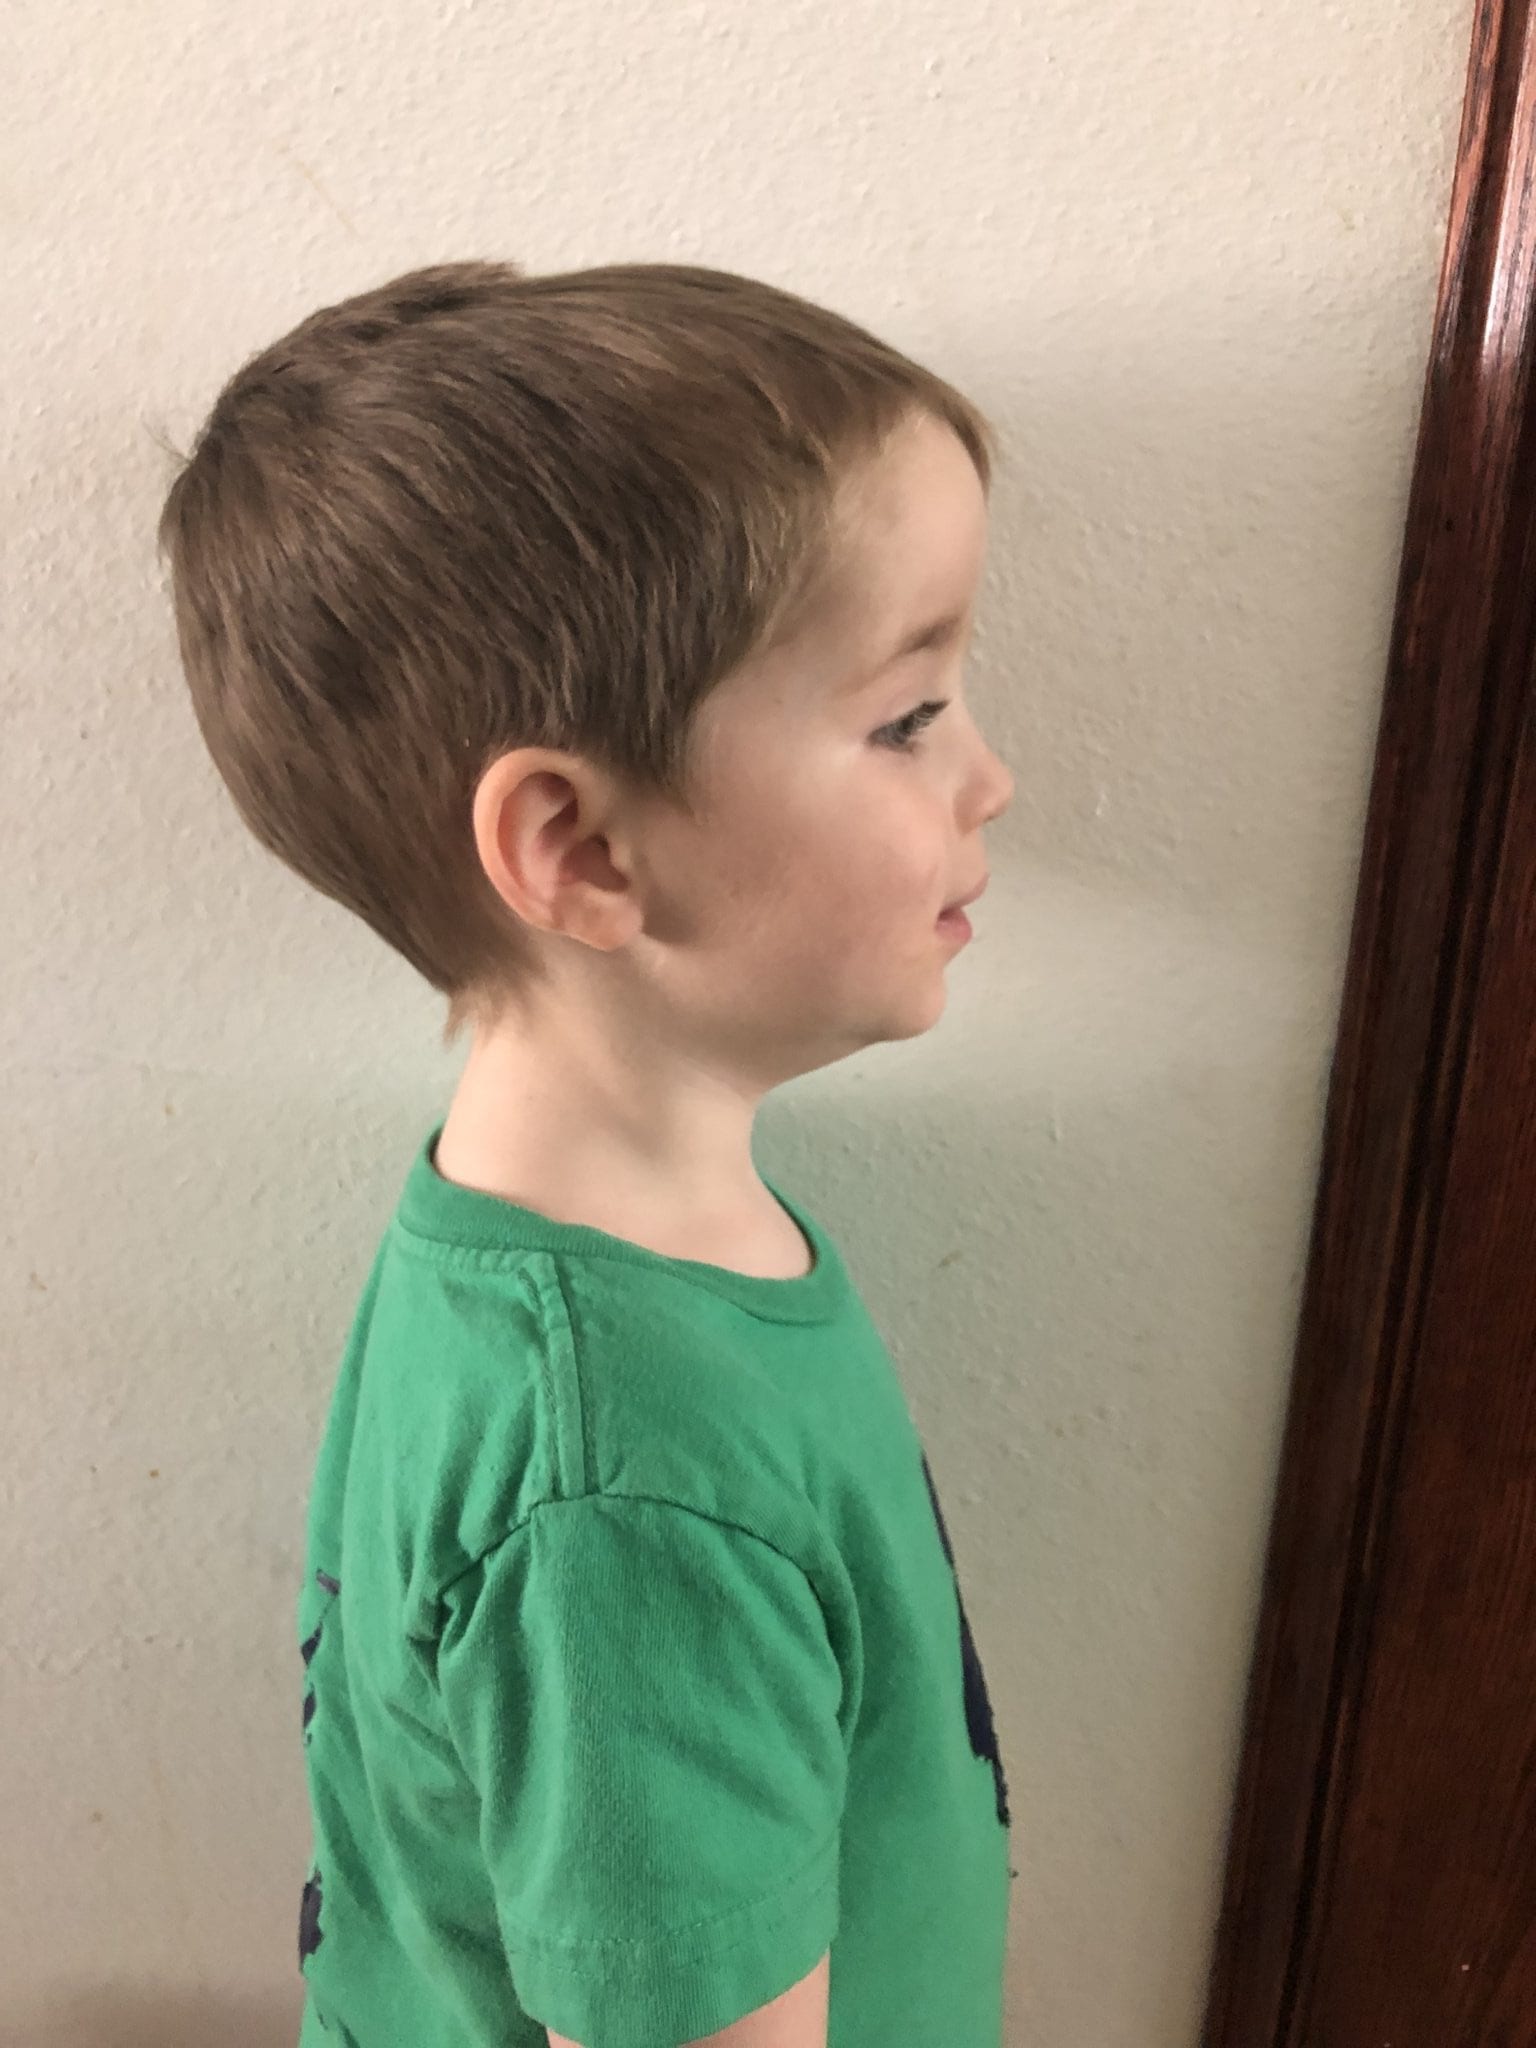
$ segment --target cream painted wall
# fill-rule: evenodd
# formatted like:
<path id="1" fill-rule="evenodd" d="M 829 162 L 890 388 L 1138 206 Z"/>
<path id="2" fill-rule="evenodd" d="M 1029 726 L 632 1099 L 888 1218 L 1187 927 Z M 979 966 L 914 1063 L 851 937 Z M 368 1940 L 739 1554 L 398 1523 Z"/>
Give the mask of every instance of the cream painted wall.
<path id="1" fill-rule="evenodd" d="M 437 1001 L 376 939 L 248 843 L 200 747 L 180 680 L 151 538 L 168 464 L 237 360 L 317 305 L 428 259 L 508 253 L 536 268 L 670 257 L 758 273 L 847 310 L 960 381 L 997 415 L 1006 445 L 971 689 L 1019 792 L 988 844 L 995 877 L 936 1031 L 805 1078 L 764 1108 L 759 1156 L 826 1220 L 891 1342 L 945 1497 L 1017 1808 L 1011 2048 L 1191 2048 L 1208 1960 L 1470 29 L 1470 0 L 1222 0 L 987 0 L 657 4 L 272 0 L 261 8 L 76 4 L 9 14 L 4 362 L 7 618 L 4 1078 L 11 1136 L 3 1203 L 6 1405 L 0 2039 L 30 2048 L 273 2048 L 294 2035 L 297 1913 L 308 1852 L 293 1611 L 310 1469 L 345 1327 L 413 1145 L 448 1099 L 460 1058 L 436 1050 Z"/>

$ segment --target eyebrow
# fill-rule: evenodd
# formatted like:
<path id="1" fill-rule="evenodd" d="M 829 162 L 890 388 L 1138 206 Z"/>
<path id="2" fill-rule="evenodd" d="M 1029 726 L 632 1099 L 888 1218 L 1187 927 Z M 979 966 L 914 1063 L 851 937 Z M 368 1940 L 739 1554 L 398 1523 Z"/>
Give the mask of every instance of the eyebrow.
<path id="1" fill-rule="evenodd" d="M 862 688 L 876 680 L 898 662 L 916 653 L 951 643 L 964 624 L 965 613 L 950 611 L 911 631 L 868 672 L 854 678 L 854 688 Z"/>

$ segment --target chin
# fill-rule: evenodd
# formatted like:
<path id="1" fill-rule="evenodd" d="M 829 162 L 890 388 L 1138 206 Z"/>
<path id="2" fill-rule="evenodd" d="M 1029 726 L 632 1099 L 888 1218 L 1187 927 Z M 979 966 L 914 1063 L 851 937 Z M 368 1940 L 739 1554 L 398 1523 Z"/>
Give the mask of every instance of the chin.
<path id="1" fill-rule="evenodd" d="M 920 1005 L 915 1001 L 905 1007 L 902 1014 L 906 1022 L 881 1034 L 884 1040 L 896 1042 L 922 1035 L 933 1028 L 941 1019 L 947 1006 L 948 990 L 946 981 L 940 975 L 926 1001 Z"/>

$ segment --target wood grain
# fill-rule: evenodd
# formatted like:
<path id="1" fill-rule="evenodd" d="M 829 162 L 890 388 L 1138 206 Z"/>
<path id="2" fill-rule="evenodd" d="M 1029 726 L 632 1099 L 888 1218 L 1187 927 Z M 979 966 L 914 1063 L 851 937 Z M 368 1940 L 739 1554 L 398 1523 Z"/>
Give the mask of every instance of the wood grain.
<path id="1" fill-rule="evenodd" d="M 1444 260 L 1428 363 L 1312 1236 L 1203 2039 L 1212 2048 L 1530 2048 L 1536 2039 L 1536 1060 L 1536 748 L 1532 712 L 1536 435 L 1531 388 L 1536 67 L 1530 6 L 1483 0 L 1475 17 Z"/>

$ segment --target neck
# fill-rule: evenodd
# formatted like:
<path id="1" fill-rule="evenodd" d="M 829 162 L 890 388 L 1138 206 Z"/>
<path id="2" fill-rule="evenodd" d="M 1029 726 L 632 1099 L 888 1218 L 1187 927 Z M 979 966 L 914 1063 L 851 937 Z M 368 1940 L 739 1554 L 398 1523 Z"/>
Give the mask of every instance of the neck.
<path id="1" fill-rule="evenodd" d="M 694 1059 L 664 1055 L 638 1035 L 627 1043 L 583 1033 L 579 1027 L 563 1029 L 556 1043 L 539 1043 L 509 1030 L 476 1038 L 457 1085 L 437 1148 L 436 1167 L 447 1177 L 565 1221 L 586 1224 L 674 1256 L 734 1265 L 742 1256 L 779 1268 L 802 1256 L 800 1233 L 765 1186 L 752 1160 L 751 1139 L 760 1093 Z"/>

